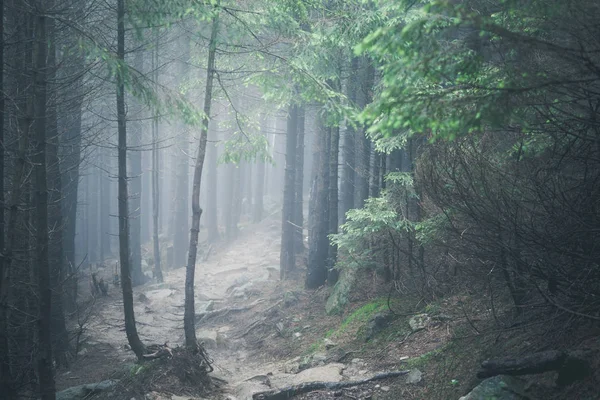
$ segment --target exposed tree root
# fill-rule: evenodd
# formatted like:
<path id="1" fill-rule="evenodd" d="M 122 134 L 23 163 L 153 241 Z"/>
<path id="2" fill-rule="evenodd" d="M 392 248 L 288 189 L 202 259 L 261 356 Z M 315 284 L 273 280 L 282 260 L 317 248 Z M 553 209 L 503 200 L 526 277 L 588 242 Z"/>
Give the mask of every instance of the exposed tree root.
<path id="1" fill-rule="evenodd" d="M 339 382 L 309 382 L 297 385 L 290 386 L 279 390 L 274 390 L 256 393 L 252 397 L 253 400 L 286 400 L 297 395 L 323 389 L 330 390 L 337 390 L 349 387 L 361 385 L 373 381 L 396 377 L 408 374 L 409 370 L 403 371 L 391 371 L 378 374 L 370 378 L 362 380 Z"/>

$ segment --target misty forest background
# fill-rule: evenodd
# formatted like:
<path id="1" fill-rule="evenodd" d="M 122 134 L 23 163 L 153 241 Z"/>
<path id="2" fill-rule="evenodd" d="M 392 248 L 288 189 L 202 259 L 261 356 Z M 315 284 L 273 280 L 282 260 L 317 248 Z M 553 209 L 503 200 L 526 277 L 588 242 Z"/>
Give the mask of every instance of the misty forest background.
<path id="1" fill-rule="evenodd" d="M 364 274 L 382 279 L 396 296 L 416 296 L 425 302 L 455 293 L 488 293 L 494 319 L 504 326 L 557 320 L 565 336 L 600 318 L 600 4 L 594 0 L 341 1 L 294 0 L 198 1 L 178 0 L 4 0 L 0 2 L 0 144 L 0 250 L 0 393 L 13 397 L 32 388 L 43 398 L 54 398 L 54 369 L 68 365 L 75 343 L 71 328 L 82 297 L 82 272 L 102 263 L 116 272 L 122 288 L 127 339 L 139 359 L 147 352 L 136 331 L 131 287 L 162 279 L 167 270 L 186 266 L 185 345 L 200 352 L 194 331 L 194 306 L 194 269 L 215 242 L 232 240 L 271 213 L 282 212 L 281 279 L 302 279 L 308 290 L 332 284 L 328 312 L 339 311 Z"/>

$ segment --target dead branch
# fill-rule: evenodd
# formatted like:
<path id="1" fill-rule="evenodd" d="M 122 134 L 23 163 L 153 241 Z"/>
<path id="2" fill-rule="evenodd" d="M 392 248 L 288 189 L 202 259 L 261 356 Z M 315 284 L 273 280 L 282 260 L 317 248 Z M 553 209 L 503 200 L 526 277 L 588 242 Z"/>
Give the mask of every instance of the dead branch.
<path id="1" fill-rule="evenodd" d="M 522 375 L 537 374 L 552 371 L 559 371 L 557 383 L 561 384 L 569 384 L 576 380 L 581 379 L 588 375 L 590 371 L 590 358 L 593 352 L 581 350 L 567 352 L 554 350 L 549 350 L 528 355 L 517 359 L 513 358 L 486 360 L 481 365 L 481 369 L 477 374 L 477 378 L 486 378 L 498 375 L 510 375 L 515 376 Z"/>
<path id="2" fill-rule="evenodd" d="M 279 390 L 266 391 L 253 394 L 252 399 L 255 400 L 286 400 L 296 395 L 324 389 L 329 390 L 337 390 L 349 387 L 356 386 L 379 380 L 406 375 L 411 371 L 406 370 L 404 371 L 394 371 L 384 372 L 367 379 L 341 382 L 308 382 L 297 385 L 290 386 Z"/>

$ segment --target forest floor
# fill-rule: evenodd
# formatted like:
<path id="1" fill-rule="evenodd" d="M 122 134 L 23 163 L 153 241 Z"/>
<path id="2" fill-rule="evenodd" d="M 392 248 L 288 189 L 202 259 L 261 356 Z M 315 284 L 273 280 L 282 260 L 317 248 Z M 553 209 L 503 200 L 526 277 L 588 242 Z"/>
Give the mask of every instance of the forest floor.
<path id="1" fill-rule="evenodd" d="M 435 306 L 420 304 L 420 299 L 387 300 L 386 289 L 376 280 L 362 283 L 341 315 L 325 315 L 325 303 L 332 289 L 324 287 L 312 292 L 303 289 L 303 271 L 298 271 L 298 279 L 279 282 L 280 221 L 275 214 L 256 225 L 249 225 L 234 242 L 216 248 L 208 259 L 197 266 L 196 287 L 197 336 L 207 349 L 215 370 L 210 374 L 220 385 L 204 388 L 180 384 L 164 377 L 169 371 L 136 366 L 133 354 L 129 349 L 124 329 L 122 304 L 119 288 L 112 286 L 109 296 L 96 299 L 82 335 L 82 350 L 68 370 L 59 370 L 57 374 L 57 390 L 110 379 L 120 379 L 118 386 L 107 396 L 101 394 L 91 398 L 141 399 L 156 400 L 214 399 L 247 400 L 257 393 L 315 381 L 343 382 L 367 379 L 380 372 L 411 371 L 405 375 L 375 381 L 342 389 L 322 389 L 296 395 L 294 399 L 457 399 L 476 384 L 475 372 L 485 350 L 498 346 L 499 335 L 481 335 L 475 324 L 482 330 L 490 315 L 472 298 L 457 296 L 441 299 Z M 140 337 L 146 345 L 167 343 L 171 349 L 183 344 L 183 311 L 185 268 L 166 271 L 164 284 L 149 283 L 134 289 L 135 315 Z M 422 329 L 410 329 L 409 320 L 415 313 L 402 310 L 416 310 L 426 315 L 427 323 Z M 524 342 L 517 336 L 509 333 L 504 341 Z M 378 316 L 386 318 L 385 324 L 377 325 Z M 143 384 L 134 384 L 139 374 L 146 377 L 138 379 Z"/>

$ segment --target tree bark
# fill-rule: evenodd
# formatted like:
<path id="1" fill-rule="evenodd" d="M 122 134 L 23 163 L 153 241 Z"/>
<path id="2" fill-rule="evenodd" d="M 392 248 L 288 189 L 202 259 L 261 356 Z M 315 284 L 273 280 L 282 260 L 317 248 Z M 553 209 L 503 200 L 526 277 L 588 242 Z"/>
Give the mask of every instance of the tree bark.
<path id="1" fill-rule="evenodd" d="M 34 144 L 35 150 L 33 156 L 36 184 L 34 196 L 36 227 L 36 255 L 39 311 L 38 318 L 38 333 L 39 349 L 37 353 L 37 372 L 39 380 L 39 395 L 42 400 L 55 400 L 55 388 L 52 349 L 52 306 L 51 277 L 48 248 L 49 243 L 48 232 L 48 197 L 46 156 L 47 100 L 47 61 L 48 54 L 47 31 L 47 23 L 44 4 L 41 0 L 36 5 L 35 27 L 34 58 L 35 65 L 34 72 L 35 98 L 34 102 L 35 134 Z"/>
<path id="2" fill-rule="evenodd" d="M 297 145 L 298 111 L 298 105 L 290 105 L 287 121 L 285 168 L 282 218 L 282 234 L 280 254 L 280 278 L 285 280 L 295 268 L 294 235 L 296 229 L 294 225 L 294 205 L 296 196 L 295 191 L 296 180 L 295 179 L 295 167 L 297 163 L 297 155 L 296 157 Z"/>
<path id="3" fill-rule="evenodd" d="M 304 165 L 305 133 L 305 107 L 301 105 L 302 106 L 298 106 L 297 114 L 297 132 L 296 155 L 295 178 L 295 193 L 294 216 L 294 254 L 301 254 L 304 250 L 304 242 L 303 227 L 304 223 L 303 208 L 303 199 Z"/>
<path id="4" fill-rule="evenodd" d="M 119 249 L 121 273 L 121 283 L 123 295 L 125 328 L 128 341 L 137 358 L 141 360 L 145 350 L 144 346 L 139 337 L 137 331 L 133 306 L 133 296 L 130 266 L 131 257 L 129 245 L 128 185 L 127 176 L 127 147 L 125 101 L 125 85 L 123 71 L 117 71 L 117 94 L 118 140 L 118 204 L 119 226 Z M 124 63 L 125 47 L 125 11 L 124 0 L 117 0 L 117 15 L 118 23 L 117 38 L 118 42 L 117 57 L 120 63 Z"/>
<path id="5" fill-rule="evenodd" d="M 355 177 L 355 170 L 356 166 L 355 157 L 355 142 L 356 130 L 350 122 L 347 122 L 343 138 L 342 149 L 342 155 L 343 163 L 341 177 L 341 193 L 340 223 L 345 223 L 346 217 L 346 212 L 354 207 Z M 359 58 L 353 57 L 351 61 L 350 72 L 347 83 L 347 96 L 351 105 L 356 105 L 357 85 L 357 80 L 356 76 L 358 71 Z"/>
<path id="6" fill-rule="evenodd" d="M 255 177 L 255 184 L 252 219 L 255 224 L 262 220 L 264 209 L 264 201 L 263 203 L 264 195 L 265 173 L 265 159 L 258 159 Z M 262 136 L 267 136 L 267 116 L 263 113 L 260 118 L 260 131 Z"/>
<path id="7" fill-rule="evenodd" d="M 61 236 L 63 228 L 63 219 L 61 207 L 62 191 L 59 154 L 58 156 L 59 143 L 57 113 L 57 86 L 53 84 L 49 88 L 50 97 L 48 102 L 46 139 L 47 145 L 47 164 L 49 201 L 48 206 L 49 260 L 51 271 L 52 308 L 52 345 L 57 366 L 67 366 L 67 354 L 69 350 L 68 332 L 66 326 L 63 303 L 63 292 L 64 271 L 62 267 L 63 253 L 63 244 Z M 53 18 L 47 21 L 47 33 L 49 44 L 47 60 L 48 82 L 56 82 L 56 69 L 55 22 Z"/>
<path id="8" fill-rule="evenodd" d="M 190 232 L 190 242 L 188 256 L 188 263 L 186 269 L 185 294 L 184 323 L 185 341 L 187 347 L 194 351 L 198 351 L 199 345 L 196 338 L 195 325 L 195 310 L 194 281 L 200 220 L 202 213 L 199 202 L 202 172 L 206 151 L 208 127 L 211 108 L 213 83 L 215 71 L 216 42 L 219 26 L 219 17 L 218 10 L 214 9 L 215 14 L 212 18 L 212 24 L 207 67 L 207 73 L 206 86 L 204 100 L 204 116 L 201 129 L 197 155 L 194 168 L 192 202 L 192 220 Z"/>
<path id="9" fill-rule="evenodd" d="M 0 0 L 0 206 L 0 307 L 0 392 L 5 393 L 8 399 L 13 399 L 13 391 L 11 387 L 12 379 L 10 368 L 9 348 L 9 344 L 6 319 L 7 316 L 3 296 L 4 290 L 3 285 L 7 284 L 4 279 L 6 265 L 5 252 L 5 204 L 4 181 L 5 143 L 4 136 L 5 95 L 4 80 L 4 1 Z"/>
<path id="10" fill-rule="evenodd" d="M 130 237 L 132 270 L 133 286 L 141 284 L 142 273 L 141 236 L 141 210 L 142 188 L 142 153 L 140 147 L 142 144 L 142 122 L 140 121 L 143 116 L 143 108 L 139 101 L 131 96 L 132 106 L 130 112 L 136 120 L 130 124 L 129 135 L 131 139 L 131 146 L 128 154 L 131 171 L 130 186 L 130 200 L 131 210 Z M 133 62 L 134 68 L 138 71 L 144 71 L 144 54 L 140 49 L 135 53 Z"/>
<path id="11" fill-rule="evenodd" d="M 339 199 L 338 192 L 339 160 L 339 126 L 334 126 L 329 129 L 330 134 L 329 156 L 329 196 L 328 203 L 329 211 L 328 218 L 329 225 L 328 234 L 335 234 L 338 230 L 338 203 Z M 337 281 L 337 274 L 333 271 L 335 267 L 337 256 L 337 248 L 334 244 L 328 243 L 328 255 L 327 266 L 328 270 L 334 272 L 329 275 L 329 284 L 335 284 Z"/>
<path id="12" fill-rule="evenodd" d="M 159 283 L 164 282 L 161 265 L 161 260 L 159 236 L 160 191 L 159 184 L 159 156 L 158 141 L 159 131 L 158 110 L 154 110 L 154 114 L 152 124 L 152 175 L 153 179 L 152 188 L 153 216 L 153 244 L 154 266 L 154 276 Z M 159 44 L 157 27 L 155 29 L 155 45 L 153 53 L 152 68 L 154 72 L 154 82 L 157 88 L 159 78 L 158 73 L 158 50 Z"/>
<path id="13" fill-rule="evenodd" d="M 309 234 L 308 267 L 305 282 L 306 289 L 314 289 L 324 284 L 327 278 L 327 260 L 329 244 L 327 236 L 329 228 L 329 207 L 328 198 L 329 178 L 330 174 L 329 167 L 329 159 L 327 156 L 327 142 L 329 134 L 329 128 L 325 126 L 321 116 L 318 115 L 316 140 L 314 142 L 313 168 L 316 168 L 311 187 L 309 210 Z"/>

